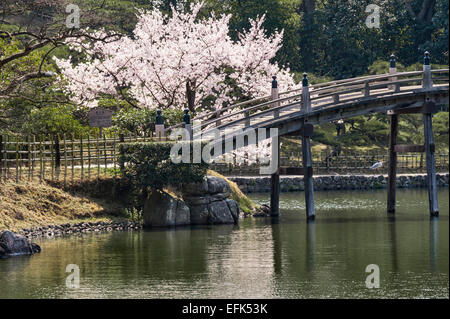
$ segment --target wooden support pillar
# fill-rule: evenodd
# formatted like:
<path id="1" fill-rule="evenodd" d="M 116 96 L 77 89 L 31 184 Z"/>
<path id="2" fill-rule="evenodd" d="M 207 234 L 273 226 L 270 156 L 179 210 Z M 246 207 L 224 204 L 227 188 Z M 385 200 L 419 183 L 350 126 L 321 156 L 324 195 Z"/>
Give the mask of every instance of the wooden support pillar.
<path id="1" fill-rule="evenodd" d="M 435 109 L 435 104 L 427 99 L 423 108 L 424 133 L 425 139 L 425 146 L 427 169 L 427 178 L 430 216 L 439 216 L 439 211 L 437 193 L 436 168 L 435 165 L 435 147 L 432 126 L 432 117 L 433 109 Z M 433 85 L 432 80 L 430 58 L 429 52 L 427 51 L 424 56 L 423 75 L 422 87 L 426 90 L 432 89 Z"/>
<path id="2" fill-rule="evenodd" d="M 304 180 L 304 185 L 305 199 L 307 220 L 315 220 L 314 190 L 313 179 L 312 164 L 311 143 L 310 139 L 313 133 L 311 129 L 307 131 L 306 126 L 310 126 L 305 119 L 303 122 L 302 147 L 303 158 Z M 303 74 L 302 89 L 302 110 L 307 113 L 311 111 L 311 105 L 307 74 L 305 73 Z"/>
<path id="3" fill-rule="evenodd" d="M 436 171 L 435 162 L 435 147 L 432 126 L 432 113 L 424 113 L 423 116 L 424 127 L 425 143 L 426 158 L 427 170 L 427 180 L 428 188 L 429 204 L 430 216 L 438 216 L 439 214 L 437 191 Z"/>
<path id="4" fill-rule="evenodd" d="M 396 199 L 396 182 L 397 160 L 397 153 L 395 147 L 397 142 L 398 130 L 398 114 L 389 115 L 390 121 L 390 126 L 389 149 L 389 156 L 388 179 L 388 190 L 387 209 L 388 213 L 395 213 Z"/>
<path id="5" fill-rule="evenodd" d="M 271 201 L 270 205 L 271 211 L 271 216 L 276 217 L 280 215 L 279 208 L 280 184 L 280 145 L 279 136 L 274 136 L 276 137 L 272 137 L 271 148 L 272 146 L 272 160 L 277 160 L 277 170 L 271 176 Z"/>
<path id="6" fill-rule="evenodd" d="M 305 194 L 306 214 L 308 220 L 315 220 L 314 190 L 313 180 L 312 163 L 312 159 L 310 137 L 308 136 L 303 136 L 302 139 L 303 166 L 304 168 L 304 190 Z"/>

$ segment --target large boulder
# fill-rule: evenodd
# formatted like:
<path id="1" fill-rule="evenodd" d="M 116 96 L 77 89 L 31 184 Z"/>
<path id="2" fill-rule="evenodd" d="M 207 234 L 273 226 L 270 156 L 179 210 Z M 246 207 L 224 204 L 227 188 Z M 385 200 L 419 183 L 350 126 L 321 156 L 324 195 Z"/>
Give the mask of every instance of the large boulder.
<path id="1" fill-rule="evenodd" d="M 212 176 L 207 176 L 202 183 L 193 183 L 184 185 L 182 189 L 183 199 L 190 209 L 191 215 L 191 223 L 195 225 L 214 224 L 230 224 L 238 222 L 240 210 L 238 204 L 233 200 L 228 198 L 231 194 L 231 188 L 228 182 L 223 178 Z"/>
<path id="2" fill-rule="evenodd" d="M 37 244 L 29 242 L 27 238 L 21 235 L 6 230 L 1 232 L 0 233 L 0 257 L 4 256 L 25 255 L 29 255 L 41 252 L 41 248 Z"/>
<path id="3" fill-rule="evenodd" d="M 178 199 L 167 193 L 158 191 L 155 191 L 150 193 L 144 204 L 143 215 L 144 223 L 144 227 L 167 227 L 188 225 L 191 224 L 190 215 L 190 209 L 182 200 Z"/>

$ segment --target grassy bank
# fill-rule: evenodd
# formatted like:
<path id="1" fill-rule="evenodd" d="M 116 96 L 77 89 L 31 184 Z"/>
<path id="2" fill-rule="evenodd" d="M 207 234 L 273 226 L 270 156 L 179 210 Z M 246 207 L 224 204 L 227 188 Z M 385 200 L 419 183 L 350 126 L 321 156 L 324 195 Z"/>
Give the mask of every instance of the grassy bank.
<path id="1" fill-rule="evenodd" d="M 15 231 L 25 228 L 31 228 L 53 224 L 76 223 L 80 222 L 113 221 L 121 220 L 126 218 L 124 214 L 125 208 L 124 204 L 117 200 L 115 201 L 110 198 L 95 198 L 80 192 L 72 191 L 64 191 L 59 188 L 45 183 L 41 184 L 33 182 L 23 182 L 19 183 L 11 182 L 0 182 L 0 230 L 8 229 Z"/>
<path id="2" fill-rule="evenodd" d="M 136 206 L 137 201 L 129 191 L 128 186 L 121 183 L 119 179 L 110 177 L 99 179 L 82 181 L 78 180 L 68 183 L 66 189 L 63 182 L 47 182 L 41 184 L 37 181 L 33 182 L 21 182 L 17 183 L 12 181 L 0 182 L 0 231 L 6 229 L 17 231 L 24 228 L 34 228 L 42 226 L 84 222 L 115 221 L 126 220 L 134 216 L 130 215 L 131 207 Z M 224 178 L 229 182 L 232 191 L 231 198 L 237 202 L 244 213 L 250 213 L 258 206 L 242 193 L 236 183 L 229 180 L 214 171 L 208 171 L 208 175 L 216 176 Z"/>

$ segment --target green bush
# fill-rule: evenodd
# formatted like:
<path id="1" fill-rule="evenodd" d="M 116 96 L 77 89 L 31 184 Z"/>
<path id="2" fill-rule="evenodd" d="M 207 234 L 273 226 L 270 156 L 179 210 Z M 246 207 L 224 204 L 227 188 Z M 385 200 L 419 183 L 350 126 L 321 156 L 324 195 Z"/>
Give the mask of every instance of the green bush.
<path id="1" fill-rule="evenodd" d="M 182 184 L 194 182 L 201 182 L 206 175 L 209 164 L 202 162 L 197 164 L 185 163 L 176 164 L 171 161 L 170 154 L 171 149 L 176 142 L 148 142 L 149 143 L 134 143 L 122 144 L 120 147 L 120 164 L 123 169 L 123 176 L 129 180 L 133 185 L 139 189 L 144 189 L 149 188 L 162 190 L 165 186 L 181 186 Z M 178 143 L 188 143 L 190 147 L 190 157 L 192 160 L 193 142 L 177 142 Z"/>
<path id="2" fill-rule="evenodd" d="M 156 117 L 156 109 L 135 109 L 125 108 L 118 111 L 113 117 L 113 121 L 114 125 L 119 131 L 124 132 L 138 133 L 141 135 L 151 130 L 151 126 L 155 123 Z M 182 109 L 173 109 L 169 110 L 163 110 L 162 116 L 163 116 L 165 126 L 169 127 L 179 123 L 183 120 L 184 113 Z"/>

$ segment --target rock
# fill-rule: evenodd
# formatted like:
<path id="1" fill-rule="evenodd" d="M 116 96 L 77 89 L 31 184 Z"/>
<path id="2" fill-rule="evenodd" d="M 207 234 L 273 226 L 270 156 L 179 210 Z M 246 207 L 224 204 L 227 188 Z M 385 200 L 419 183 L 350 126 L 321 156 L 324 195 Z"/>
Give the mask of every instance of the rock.
<path id="1" fill-rule="evenodd" d="M 222 194 L 229 194 L 225 196 L 228 198 L 231 193 L 231 188 L 227 181 L 225 179 L 218 177 L 213 176 L 209 176 L 207 177 L 208 189 L 208 193 L 212 195 L 215 194 L 221 193 Z"/>
<path id="2" fill-rule="evenodd" d="M 190 211 L 190 216 L 191 224 L 194 225 L 204 225 L 208 224 L 208 220 L 209 214 L 208 204 L 203 204 L 201 205 L 189 205 Z"/>
<path id="3" fill-rule="evenodd" d="M 207 176 L 202 183 L 193 183 L 184 185 L 182 189 L 183 199 L 190 209 L 190 222 L 195 225 L 216 224 L 225 224 L 236 223 L 239 219 L 239 205 L 233 200 L 229 199 L 231 192 L 231 187 L 225 179 L 213 176 Z"/>
<path id="4" fill-rule="evenodd" d="M 208 182 L 206 177 L 202 183 L 190 183 L 183 185 L 183 195 L 190 197 L 200 196 L 205 194 L 208 193 Z"/>
<path id="5" fill-rule="evenodd" d="M 230 199 L 226 199 L 225 201 L 227 204 L 231 214 L 233 218 L 235 223 L 238 223 L 239 219 L 240 212 L 239 205 L 234 200 Z"/>
<path id="6" fill-rule="evenodd" d="M 271 214 L 271 210 L 269 206 L 264 204 L 264 205 L 261 206 L 260 209 L 261 212 L 267 215 L 270 215 Z"/>
<path id="7" fill-rule="evenodd" d="M 41 252 L 41 248 L 37 244 L 31 243 L 28 240 L 25 236 L 11 232 L 7 230 L 0 232 L 0 256 L 17 255 L 24 255 L 37 253 Z"/>
<path id="8" fill-rule="evenodd" d="M 174 197 L 167 193 L 158 191 L 154 191 L 149 195 L 144 204 L 143 216 L 144 220 L 144 227 L 165 227 L 186 225 L 190 225 L 190 211 L 184 202 Z"/>
<path id="9" fill-rule="evenodd" d="M 226 202 L 224 201 L 217 201 L 213 202 L 208 206 L 209 214 L 208 222 L 211 224 L 230 224 L 235 222 L 235 219 L 234 219 Z"/>
<path id="10" fill-rule="evenodd" d="M 263 212 L 258 212 L 256 213 L 255 213 L 251 216 L 256 217 L 266 217 L 267 215 Z"/>

